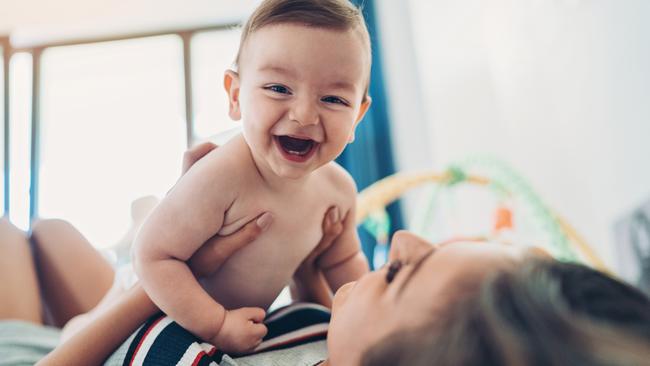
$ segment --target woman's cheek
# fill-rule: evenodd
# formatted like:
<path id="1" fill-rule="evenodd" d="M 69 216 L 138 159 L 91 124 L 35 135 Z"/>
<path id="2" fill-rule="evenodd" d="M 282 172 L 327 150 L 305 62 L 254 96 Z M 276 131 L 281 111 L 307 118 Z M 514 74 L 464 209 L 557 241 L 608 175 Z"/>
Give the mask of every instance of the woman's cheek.
<path id="1" fill-rule="evenodd" d="M 346 284 L 345 284 L 339 288 L 335 294 L 333 299 L 332 310 L 333 314 L 335 312 L 346 302 L 350 292 L 356 282 L 351 282 Z"/>
<path id="2" fill-rule="evenodd" d="M 334 296 L 332 307 L 332 315 L 329 328 L 327 341 L 330 360 L 332 365 L 356 365 L 360 363 L 362 345 L 365 340 L 364 334 L 363 317 L 359 317 L 360 311 L 364 311 L 365 305 L 360 301 L 359 294 L 351 295 L 354 286 L 356 282 L 352 282 L 341 286 Z"/>

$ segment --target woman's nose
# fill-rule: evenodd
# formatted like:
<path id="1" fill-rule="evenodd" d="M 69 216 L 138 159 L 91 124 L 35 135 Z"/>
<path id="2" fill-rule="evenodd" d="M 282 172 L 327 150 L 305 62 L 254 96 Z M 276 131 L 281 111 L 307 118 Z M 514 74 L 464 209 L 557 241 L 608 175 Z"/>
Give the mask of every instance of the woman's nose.
<path id="1" fill-rule="evenodd" d="M 296 101 L 293 105 L 290 114 L 290 119 L 299 123 L 300 125 L 305 126 L 315 125 L 319 122 L 319 118 L 316 106 L 310 101 L 305 98 Z"/>
<path id="2" fill-rule="evenodd" d="M 353 289 L 357 282 L 353 281 L 345 284 L 340 287 L 334 294 L 332 308 L 337 308 L 342 304 L 346 302 L 351 290 Z"/>
<path id="3" fill-rule="evenodd" d="M 396 260 L 398 259 L 405 262 L 409 262 L 421 257 L 432 248 L 432 244 L 426 240 L 410 232 L 401 229 L 394 234 L 391 242 L 391 246 L 389 254 L 389 260 Z"/>

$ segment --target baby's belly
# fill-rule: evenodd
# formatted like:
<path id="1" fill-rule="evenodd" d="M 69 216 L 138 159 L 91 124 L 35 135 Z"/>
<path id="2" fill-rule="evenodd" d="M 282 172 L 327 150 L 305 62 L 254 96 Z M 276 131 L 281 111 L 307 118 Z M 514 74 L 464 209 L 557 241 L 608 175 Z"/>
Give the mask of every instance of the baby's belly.
<path id="1" fill-rule="evenodd" d="M 208 293 L 227 309 L 231 309 L 249 306 L 254 306 L 266 309 L 270 306 L 280 292 L 290 281 L 297 267 L 318 243 L 319 236 L 309 235 L 299 235 L 288 240 L 279 238 L 275 235 L 260 238 L 242 249 L 229 258 L 219 271 L 210 277 L 203 279 L 202 284 Z"/>

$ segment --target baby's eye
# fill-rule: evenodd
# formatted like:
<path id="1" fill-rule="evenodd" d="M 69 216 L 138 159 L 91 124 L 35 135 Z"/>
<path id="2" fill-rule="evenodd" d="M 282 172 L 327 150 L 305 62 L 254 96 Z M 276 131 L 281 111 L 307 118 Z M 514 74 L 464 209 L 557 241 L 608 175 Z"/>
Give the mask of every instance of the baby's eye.
<path id="1" fill-rule="evenodd" d="M 346 101 L 341 98 L 334 96 L 325 96 L 327 97 L 323 97 L 321 100 L 327 103 L 338 104 L 345 105 L 345 106 L 349 105 Z"/>
<path id="2" fill-rule="evenodd" d="M 398 272 L 402 269 L 403 265 L 401 261 L 399 260 L 394 260 L 389 264 L 388 269 L 386 275 L 386 281 L 387 283 L 391 283 L 394 279 Z"/>
<path id="3" fill-rule="evenodd" d="M 288 88 L 284 86 L 280 85 L 271 85 L 266 87 L 265 88 L 265 89 L 270 90 L 277 93 L 284 94 L 290 94 L 290 92 Z"/>

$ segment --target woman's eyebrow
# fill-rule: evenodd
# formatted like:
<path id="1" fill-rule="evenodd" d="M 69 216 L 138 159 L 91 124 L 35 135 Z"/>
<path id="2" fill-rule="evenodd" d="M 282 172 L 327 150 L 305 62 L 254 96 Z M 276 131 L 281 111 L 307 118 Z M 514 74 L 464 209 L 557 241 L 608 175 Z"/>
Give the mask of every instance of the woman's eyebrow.
<path id="1" fill-rule="evenodd" d="M 414 265 L 413 269 L 410 272 L 407 277 L 402 283 L 402 284 L 398 290 L 396 297 L 400 297 L 399 296 L 404 290 L 417 271 L 422 267 L 422 265 L 426 260 L 428 258 L 435 252 L 437 248 L 436 247 L 432 247 L 428 252 L 421 256 Z"/>

